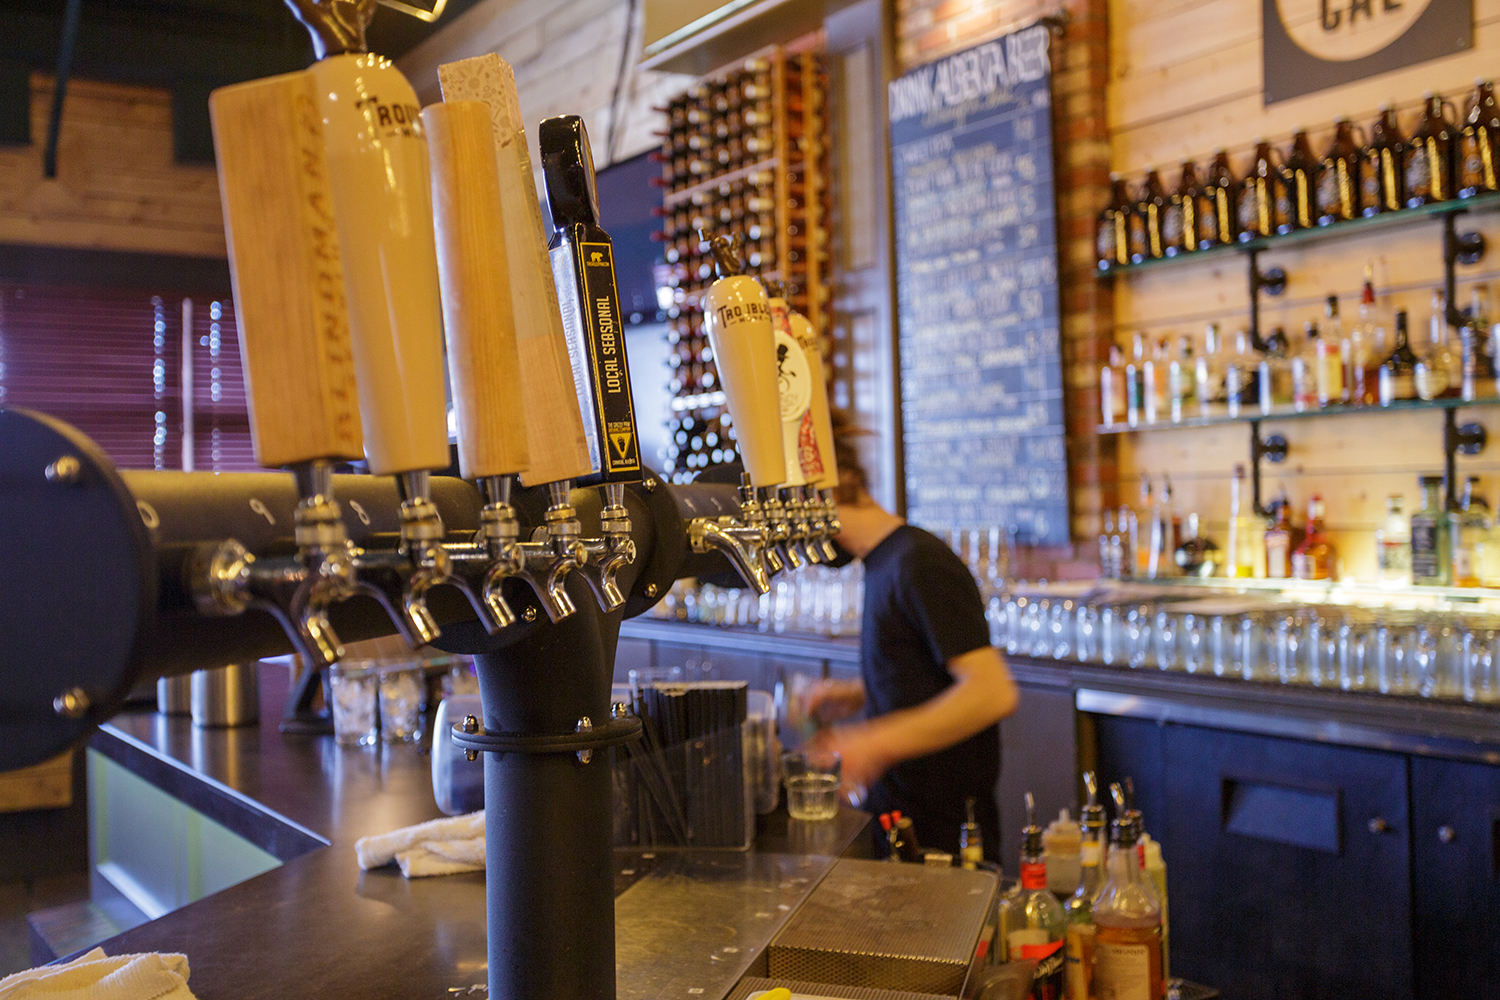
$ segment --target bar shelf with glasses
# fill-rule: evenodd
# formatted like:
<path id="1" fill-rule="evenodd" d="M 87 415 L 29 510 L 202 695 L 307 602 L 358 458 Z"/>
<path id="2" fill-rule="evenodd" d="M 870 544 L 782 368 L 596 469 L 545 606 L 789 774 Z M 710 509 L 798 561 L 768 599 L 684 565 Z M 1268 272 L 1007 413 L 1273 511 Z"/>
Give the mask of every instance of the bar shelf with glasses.
<path id="1" fill-rule="evenodd" d="M 1500 591 L 1416 588 L 1388 591 L 1354 584 L 1306 585 L 1301 581 L 1205 580 L 1192 582 L 1017 586 L 991 600 L 988 610 L 993 642 L 1009 655 L 1137 670 L 1171 671 L 1235 680 L 1486 705 L 1500 704 Z"/>

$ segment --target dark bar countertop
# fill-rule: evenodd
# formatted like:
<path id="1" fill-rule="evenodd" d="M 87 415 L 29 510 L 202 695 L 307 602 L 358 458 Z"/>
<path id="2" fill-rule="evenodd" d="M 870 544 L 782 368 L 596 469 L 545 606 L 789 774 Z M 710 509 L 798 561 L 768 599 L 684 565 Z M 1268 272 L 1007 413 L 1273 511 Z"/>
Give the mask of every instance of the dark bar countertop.
<path id="1" fill-rule="evenodd" d="M 486 983 L 484 873 L 406 880 L 394 866 L 361 873 L 353 850 L 357 838 L 440 817 L 431 792 L 430 757 L 419 744 L 340 749 L 329 736 L 283 736 L 276 727 L 289 682 L 282 669 L 263 665 L 261 724 L 237 729 L 195 729 L 189 719 L 143 710 L 125 711 L 100 729 L 91 747 L 283 861 L 280 866 L 106 941 L 107 954 L 153 951 L 184 952 L 191 966 L 190 986 L 198 996 L 240 1000 L 289 998 L 448 997 Z M 619 1000 L 717 1000 L 763 961 L 765 945 L 841 854 L 867 855 L 867 815 L 845 807 L 833 823 L 791 823 L 783 810 L 760 819 L 752 851 L 616 851 L 616 890 Z"/>

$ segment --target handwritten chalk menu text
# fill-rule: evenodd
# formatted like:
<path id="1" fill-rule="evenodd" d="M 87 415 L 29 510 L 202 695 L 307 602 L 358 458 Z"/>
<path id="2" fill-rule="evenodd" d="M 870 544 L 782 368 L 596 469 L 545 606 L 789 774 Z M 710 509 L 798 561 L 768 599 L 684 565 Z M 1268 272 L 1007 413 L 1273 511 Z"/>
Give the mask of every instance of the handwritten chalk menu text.
<path id="1" fill-rule="evenodd" d="M 896 215 L 899 343 L 907 517 L 933 531 L 1006 525 L 1023 544 L 1065 544 L 1070 536 L 1064 432 L 1047 28 L 1038 25 L 922 67 L 891 83 L 889 95 Z"/>

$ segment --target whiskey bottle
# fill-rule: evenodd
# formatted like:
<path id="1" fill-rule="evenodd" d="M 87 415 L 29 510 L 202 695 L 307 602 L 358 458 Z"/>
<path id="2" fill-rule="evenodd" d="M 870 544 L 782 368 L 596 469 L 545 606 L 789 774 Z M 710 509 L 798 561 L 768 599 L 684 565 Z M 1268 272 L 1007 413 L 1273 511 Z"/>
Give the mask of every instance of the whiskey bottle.
<path id="1" fill-rule="evenodd" d="M 1315 346 L 1315 375 L 1317 406 L 1322 407 L 1346 403 L 1348 399 L 1348 388 L 1343 377 L 1351 347 L 1345 339 L 1336 296 L 1330 295 L 1325 302 L 1325 320 L 1323 328 Z"/>
<path id="2" fill-rule="evenodd" d="M 1411 582 L 1411 525 L 1404 513 L 1404 498 L 1400 495 L 1392 495 L 1387 498 L 1387 515 L 1375 534 L 1377 567 L 1380 583 L 1384 586 L 1403 586 Z"/>
<path id="3" fill-rule="evenodd" d="M 1477 587 L 1481 585 L 1480 570 L 1484 560 L 1490 527 L 1484 502 L 1479 494 L 1479 476 L 1469 476 L 1460 499 L 1459 509 L 1449 514 L 1449 533 L 1451 540 L 1451 573 L 1452 587 Z"/>
<path id="4" fill-rule="evenodd" d="M 1192 577 L 1213 577 L 1220 567 L 1220 552 L 1217 544 L 1200 533 L 1200 520 L 1197 512 L 1187 514 L 1185 534 L 1174 553 L 1174 562 L 1180 575 Z"/>
<path id="5" fill-rule="evenodd" d="M 1163 247 L 1165 255 L 1174 256 L 1197 249 L 1197 240 L 1195 235 L 1198 231 L 1197 212 L 1202 190 L 1197 180 L 1195 167 L 1192 161 L 1184 161 L 1181 166 L 1181 173 L 1178 185 L 1163 213 L 1162 226 Z"/>
<path id="6" fill-rule="evenodd" d="M 1234 175 L 1227 151 L 1221 148 L 1217 151 L 1208 175 L 1197 215 L 1199 225 L 1198 234 L 1198 248 L 1204 249 L 1223 243 L 1234 243 L 1238 238 L 1237 217 L 1239 194 L 1239 185 Z"/>
<path id="7" fill-rule="evenodd" d="M 1154 892 L 1145 885 L 1140 866 L 1138 846 L 1139 833 L 1130 818 L 1118 818 L 1112 822 L 1106 880 L 1093 904 L 1092 916 L 1095 929 L 1093 952 L 1092 985 L 1095 996 L 1119 998 L 1159 998 L 1163 995 L 1162 912 Z"/>
<path id="8" fill-rule="evenodd" d="M 1335 550 L 1328 538 L 1324 524 L 1324 503 L 1321 495 L 1314 495 L 1309 502 L 1307 522 L 1304 538 L 1294 551 L 1292 557 L 1293 578 L 1304 580 L 1324 580 L 1333 578 L 1336 558 Z"/>
<path id="9" fill-rule="evenodd" d="M 1361 173 L 1363 188 L 1361 211 L 1365 217 L 1402 208 L 1405 204 L 1404 176 L 1406 144 L 1401 134 L 1393 104 L 1382 106 L 1379 117 L 1371 127 L 1370 141 L 1363 151 Z"/>
<path id="10" fill-rule="evenodd" d="M 1378 375 L 1378 398 L 1381 406 L 1388 406 L 1395 402 L 1417 399 L 1415 376 L 1418 359 L 1409 346 L 1407 311 L 1403 309 L 1396 312 L 1395 348 L 1381 363 Z"/>
<path id="11" fill-rule="evenodd" d="M 1334 222 L 1351 220 L 1359 215 L 1361 191 L 1360 177 L 1361 165 L 1360 150 L 1353 137 L 1353 127 L 1349 119 L 1342 117 L 1335 121 L 1334 136 L 1319 165 L 1317 189 L 1317 221 L 1319 225 L 1327 225 Z"/>
<path id="12" fill-rule="evenodd" d="M 1243 579 L 1255 576 L 1256 567 L 1255 536 L 1252 518 L 1246 513 L 1244 503 L 1247 495 L 1245 482 L 1246 470 L 1244 464 L 1237 464 L 1234 469 L 1234 477 L 1231 482 L 1230 511 L 1228 526 L 1228 537 L 1225 556 L 1225 575 L 1231 578 Z"/>
<path id="13" fill-rule="evenodd" d="M 1451 199 L 1454 195 L 1453 168 L 1455 141 L 1454 126 L 1444 115 L 1443 108 L 1452 106 L 1433 91 L 1424 94 L 1423 116 L 1407 145 L 1404 173 L 1407 207 L 1415 207 Z"/>
<path id="14" fill-rule="evenodd" d="M 1271 502 L 1271 522 L 1264 534 L 1266 577 L 1273 579 L 1286 579 L 1292 577 L 1291 553 L 1301 541 L 1300 532 L 1290 521 L 1290 502 L 1284 493 Z"/>
<path id="15" fill-rule="evenodd" d="M 1318 216 L 1317 199 L 1317 183 L 1318 161 L 1312 152 L 1306 131 L 1299 128 L 1294 134 L 1291 148 L 1285 159 L 1284 173 L 1286 198 L 1288 205 L 1277 228 L 1277 233 L 1284 233 L 1313 226 Z"/>
<path id="16" fill-rule="evenodd" d="M 1457 169 L 1457 195 L 1464 199 L 1478 194 L 1500 190 L 1500 166 L 1497 162 L 1497 156 L 1500 152 L 1500 107 L 1495 98 L 1491 81 L 1477 78 L 1460 136 Z"/>
<path id="17" fill-rule="evenodd" d="M 1111 202 L 1099 215 L 1096 240 L 1099 270 L 1106 270 L 1114 266 L 1130 263 L 1129 231 L 1132 206 L 1125 180 L 1118 174 L 1111 174 Z"/>

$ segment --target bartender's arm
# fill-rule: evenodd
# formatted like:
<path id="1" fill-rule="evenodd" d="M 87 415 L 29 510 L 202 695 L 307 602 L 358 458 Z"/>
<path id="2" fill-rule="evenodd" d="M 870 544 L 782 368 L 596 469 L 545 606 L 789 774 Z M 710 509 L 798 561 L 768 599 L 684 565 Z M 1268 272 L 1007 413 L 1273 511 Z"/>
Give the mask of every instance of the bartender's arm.
<path id="1" fill-rule="evenodd" d="M 1018 704 L 1018 690 L 999 652 L 988 645 L 952 658 L 946 665 L 955 682 L 928 701 L 874 718 L 821 731 L 813 738 L 813 745 L 838 751 L 842 755 L 845 786 L 868 786 L 895 764 L 943 750 L 972 736 L 1011 714 Z M 863 690 L 858 681 L 843 681 L 809 706 L 815 713 L 828 717 L 854 702 L 854 689 L 858 688 L 858 703 L 863 703 Z"/>

